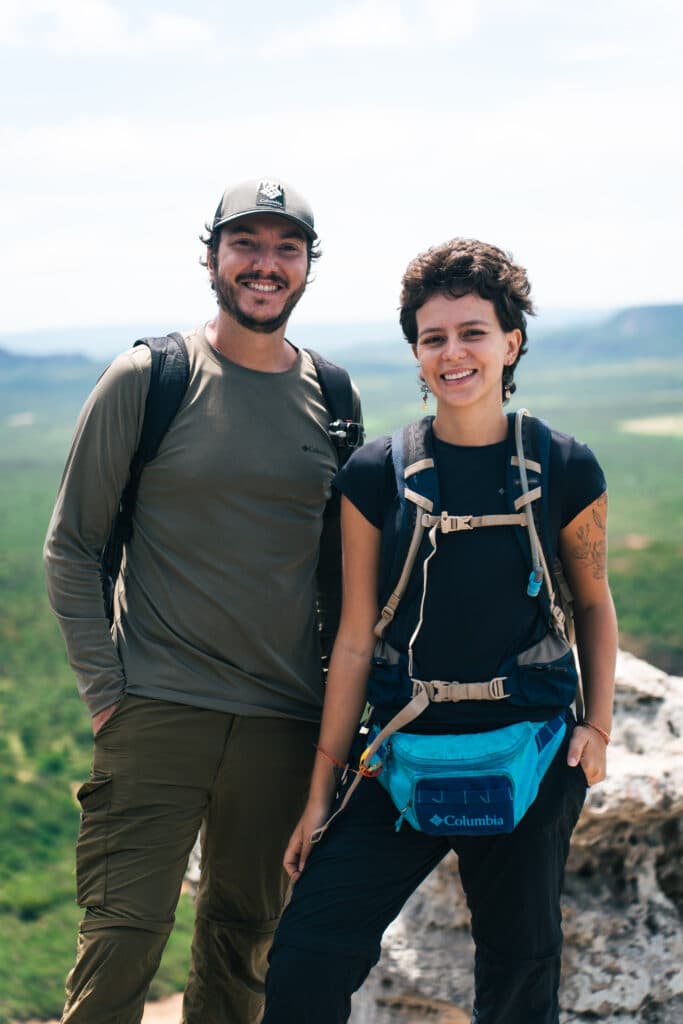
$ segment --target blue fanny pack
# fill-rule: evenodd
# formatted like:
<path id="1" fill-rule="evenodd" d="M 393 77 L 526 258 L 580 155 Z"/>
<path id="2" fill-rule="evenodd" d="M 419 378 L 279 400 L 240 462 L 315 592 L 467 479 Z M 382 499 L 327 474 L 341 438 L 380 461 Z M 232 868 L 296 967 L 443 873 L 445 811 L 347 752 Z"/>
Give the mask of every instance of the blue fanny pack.
<path id="1" fill-rule="evenodd" d="M 436 735 L 395 732 L 380 745 L 365 766 L 365 774 L 375 776 L 389 794 L 400 813 L 396 823 L 397 832 L 405 820 L 415 829 L 431 835 L 481 835 L 512 832 L 535 798 L 541 781 L 562 743 L 567 727 L 565 714 L 544 723 L 521 722 L 485 733 Z M 380 726 L 373 726 L 368 737 L 371 743 L 380 734 Z"/>

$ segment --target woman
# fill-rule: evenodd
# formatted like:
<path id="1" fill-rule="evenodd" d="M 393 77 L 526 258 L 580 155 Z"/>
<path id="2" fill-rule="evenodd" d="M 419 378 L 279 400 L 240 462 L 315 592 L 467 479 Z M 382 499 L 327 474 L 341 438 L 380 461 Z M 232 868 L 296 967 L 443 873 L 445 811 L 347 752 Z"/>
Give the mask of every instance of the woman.
<path id="1" fill-rule="evenodd" d="M 557 1023 L 561 944 L 560 892 L 570 837 L 584 801 L 586 786 L 603 780 L 610 732 L 616 649 L 616 617 L 606 578 L 606 497 L 604 476 L 591 451 L 570 437 L 535 425 L 539 445 L 550 445 L 544 456 L 514 449 L 514 424 L 502 407 L 514 389 L 513 372 L 526 347 L 526 315 L 533 312 L 526 272 L 499 249 L 477 241 L 457 239 L 418 255 L 403 276 L 400 323 L 419 363 L 421 381 L 436 400 L 436 416 L 411 431 L 372 442 L 356 453 L 335 480 L 342 497 L 344 600 L 342 619 L 331 662 L 318 749 L 307 805 L 286 851 L 284 866 L 296 884 L 272 948 L 264 1024 L 292 1021 L 331 1024 L 348 1020 L 351 996 L 379 958 L 381 934 L 417 886 L 451 848 L 457 853 L 476 946 L 474 1020 L 479 1024 L 543 1024 Z M 403 822 L 411 807 L 396 806 L 379 780 L 364 779 L 315 847 L 310 842 L 330 816 L 340 765 L 345 765 L 367 696 L 374 705 L 375 740 L 364 763 L 370 772 L 387 750 L 379 742 L 396 728 L 394 713 L 409 704 L 415 716 L 400 733 L 445 737 L 454 750 L 471 742 L 488 744 L 511 729 L 545 730 L 557 747 L 528 809 L 512 822 L 496 815 L 433 814 L 428 822 Z M 579 726 L 571 711 L 576 675 L 571 652 L 562 638 L 562 617 L 550 595 L 557 577 L 545 579 L 541 562 L 558 555 L 572 592 L 586 714 Z M 396 584 L 396 558 L 410 501 L 426 532 L 400 601 L 386 598 Z M 430 457 L 435 463 L 438 506 L 414 491 Z M 542 543 L 534 550 L 534 516 L 524 517 L 535 501 Z M 412 465 L 402 446 L 425 443 Z M 483 786 L 495 785 L 485 764 Z M 489 801 L 498 792 L 488 787 L 482 799 Z M 525 482 L 521 462 L 534 479 Z M 410 704 L 415 693 L 423 711 Z M 450 799 L 444 788 L 435 799 Z"/>

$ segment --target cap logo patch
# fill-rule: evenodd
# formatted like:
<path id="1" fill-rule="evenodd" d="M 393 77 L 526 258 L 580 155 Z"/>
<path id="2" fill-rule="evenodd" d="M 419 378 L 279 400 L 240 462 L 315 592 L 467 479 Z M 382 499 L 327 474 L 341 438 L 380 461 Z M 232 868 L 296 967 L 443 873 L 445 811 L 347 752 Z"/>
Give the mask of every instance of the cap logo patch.
<path id="1" fill-rule="evenodd" d="M 262 205 L 281 209 L 285 209 L 285 199 L 284 190 L 280 184 L 266 180 L 262 180 L 258 186 L 256 200 L 256 206 Z"/>

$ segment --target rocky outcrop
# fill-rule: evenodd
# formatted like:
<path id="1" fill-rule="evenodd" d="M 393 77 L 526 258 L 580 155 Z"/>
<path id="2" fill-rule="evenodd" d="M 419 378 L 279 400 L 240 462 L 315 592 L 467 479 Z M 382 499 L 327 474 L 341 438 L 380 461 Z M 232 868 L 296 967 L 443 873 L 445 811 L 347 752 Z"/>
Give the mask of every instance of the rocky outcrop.
<path id="1" fill-rule="evenodd" d="M 680 1024 L 683 1013 L 683 679 L 670 677 L 631 655 L 619 653 L 614 725 L 607 780 L 589 791 L 587 802 L 574 835 L 566 879 L 564 907 L 564 947 L 561 1024 Z M 472 998 L 472 945 L 469 933 L 469 917 L 459 882 L 456 857 L 448 857 L 414 895 L 385 935 L 382 959 L 354 1000 L 352 1024 L 469 1024 Z"/>

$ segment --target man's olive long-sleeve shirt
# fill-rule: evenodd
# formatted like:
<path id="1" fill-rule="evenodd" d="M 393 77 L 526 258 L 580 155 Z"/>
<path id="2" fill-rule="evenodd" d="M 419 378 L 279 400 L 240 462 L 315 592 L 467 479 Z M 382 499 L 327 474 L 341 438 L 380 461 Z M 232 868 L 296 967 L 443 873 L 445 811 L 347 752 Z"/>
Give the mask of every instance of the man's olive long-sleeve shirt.
<path id="1" fill-rule="evenodd" d="M 310 357 L 300 350 L 293 366 L 283 373 L 265 373 L 238 366 L 215 352 L 201 327 L 185 337 L 191 366 L 188 390 L 155 458 L 142 472 L 131 536 L 115 597 L 115 620 L 111 634 L 104 615 L 99 574 L 100 558 L 141 432 L 151 364 L 149 349 L 142 345 L 119 356 L 98 381 L 79 418 L 45 543 L 49 599 L 61 626 L 82 697 L 93 714 L 117 701 L 123 692 L 247 715 L 274 715 L 313 720 L 320 715 L 322 689 L 316 608 L 316 573 L 324 509 L 337 466 L 327 431 L 328 416 Z"/>

